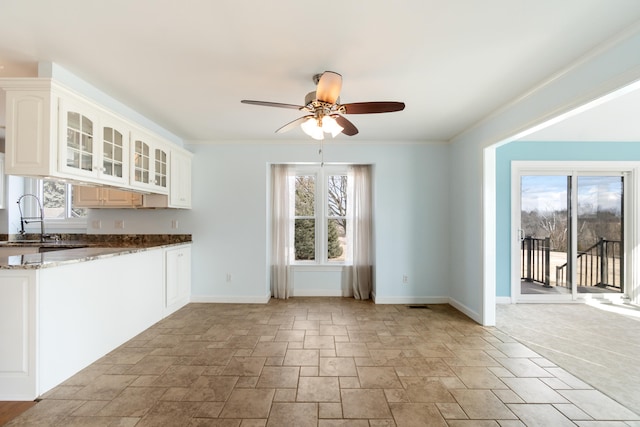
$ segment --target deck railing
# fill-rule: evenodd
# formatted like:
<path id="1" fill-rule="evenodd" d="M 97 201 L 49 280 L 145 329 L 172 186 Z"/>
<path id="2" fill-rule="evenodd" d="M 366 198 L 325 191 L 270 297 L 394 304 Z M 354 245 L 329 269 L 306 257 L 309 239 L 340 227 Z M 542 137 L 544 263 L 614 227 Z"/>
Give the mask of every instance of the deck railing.
<path id="1" fill-rule="evenodd" d="M 521 241 L 521 250 L 522 254 L 521 259 L 521 279 L 530 282 L 537 282 L 542 284 L 546 287 L 550 287 L 550 238 L 536 238 L 528 236 Z"/>
<path id="2" fill-rule="evenodd" d="M 591 287 L 595 286 L 605 288 L 609 287 L 614 288 L 622 292 L 624 281 L 624 263 L 622 255 L 622 242 L 618 240 L 607 240 L 601 237 L 599 241 L 584 251 L 578 253 L 576 265 L 576 278 L 577 286 Z M 567 282 L 568 264 L 566 263 L 556 267 L 556 285 L 561 286 L 570 287 Z"/>

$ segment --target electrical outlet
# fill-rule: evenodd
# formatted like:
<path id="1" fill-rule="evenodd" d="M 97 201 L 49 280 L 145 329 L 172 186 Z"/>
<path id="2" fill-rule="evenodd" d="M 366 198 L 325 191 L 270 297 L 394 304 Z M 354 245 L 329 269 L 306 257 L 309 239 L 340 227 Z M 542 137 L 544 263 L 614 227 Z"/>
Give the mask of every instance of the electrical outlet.
<path id="1" fill-rule="evenodd" d="M 408 282 L 408 275 L 404 274 L 406 275 L 403 275 L 402 279 L 402 283 L 405 284 L 409 283 Z"/>
<path id="2" fill-rule="evenodd" d="M 101 221 L 99 220 L 93 220 L 92 223 L 92 228 L 95 229 L 101 229 Z"/>
<path id="3" fill-rule="evenodd" d="M 226 276 L 226 280 L 227 282 L 231 282 L 232 281 L 232 277 L 231 273 L 227 273 Z"/>
<path id="4" fill-rule="evenodd" d="M 114 223 L 114 228 L 117 229 L 123 229 L 125 228 L 124 224 L 124 220 L 115 220 Z"/>
<path id="5" fill-rule="evenodd" d="M 171 228 L 174 229 L 178 229 L 179 225 L 178 220 L 175 219 L 171 221 Z"/>

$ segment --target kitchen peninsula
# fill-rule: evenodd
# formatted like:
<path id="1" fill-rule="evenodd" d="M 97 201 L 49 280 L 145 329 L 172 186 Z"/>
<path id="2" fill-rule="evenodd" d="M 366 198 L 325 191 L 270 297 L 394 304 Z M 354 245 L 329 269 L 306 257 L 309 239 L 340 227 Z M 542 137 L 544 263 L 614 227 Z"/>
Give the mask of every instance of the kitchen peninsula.
<path id="1" fill-rule="evenodd" d="M 50 251 L 44 243 L 0 242 L 0 248 L 34 246 L 35 251 L 12 256 L 0 256 L 0 388 L 0 400 L 33 400 L 187 303 L 190 292 L 190 268 L 191 235 L 153 236 L 83 236 L 71 245 L 65 240 L 47 244 L 77 247 Z"/>

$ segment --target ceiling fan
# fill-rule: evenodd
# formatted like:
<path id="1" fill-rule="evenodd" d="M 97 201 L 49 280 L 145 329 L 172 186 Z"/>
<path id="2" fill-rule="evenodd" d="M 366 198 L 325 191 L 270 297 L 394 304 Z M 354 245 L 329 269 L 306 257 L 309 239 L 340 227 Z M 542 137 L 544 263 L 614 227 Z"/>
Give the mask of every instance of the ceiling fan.
<path id="1" fill-rule="evenodd" d="M 277 129 L 275 133 L 281 133 L 291 130 L 299 124 L 303 131 L 313 138 L 320 140 L 324 139 L 324 132 L 329 133 L 334 137 L 341 133 L 350 136 L 358 134 L 358 129 L 347 119 L 342 115 L 349 114 L 364 114 L 394 112 L 403 110 L 406 105 L 402 102 L 365 102 L 341 104 L 339 97 L 342 85 L 342 76 L 336 72 L 327 71 L 323 73 L 314 75 L 313 80 L 317 87 L 316 91 L 308 93 L 305 98 L 305 106 L 272 102 L 249 100 L 241 100 L 241 103 L 282 108 L 295 109 L 309 113 Z"/>

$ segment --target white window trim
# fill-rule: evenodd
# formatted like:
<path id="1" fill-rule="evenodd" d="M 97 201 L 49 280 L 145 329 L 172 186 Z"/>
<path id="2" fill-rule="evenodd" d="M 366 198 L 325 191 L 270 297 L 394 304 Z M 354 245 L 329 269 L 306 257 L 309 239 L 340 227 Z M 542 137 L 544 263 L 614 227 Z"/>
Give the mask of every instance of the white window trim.
<path id="1" fill-rule="evenodd" d="M 625 295 L 635 304 L 640 303 L 640 234 L 640 162 L 634 161 L 511 161 L 511 234 L 512 240 L 511 254 L 516 254 L 515 247 L 519 247 L 518 232 L 517 228 L 520 212 L 520 176 L 529 174 L 544 175 L 552 175 L 565 174 L 573 175 L 622 173 L 626 175 L 624 209 L 627 213 L 624 218 L 625 240 L 625 266 L 626 288 Z M 519 258 L 512 256 L 511 269 L 511 302 L 550 302 L 549 296 L 524 296 L 520 294 L 519 283 Z M 578 294 L 576 295 L 559 296 L 555 299 L 560 302 L 563 297 L 565 302 L 576 301 L 584 302 L 594 299 L 608 299 L 617 300 L 624 295 L 596 294 Z"/>
<path id="2" fill-rule="evenodd" d="M 329 260 L 327 256 L 328 248 L 327 223 L 328 225 L 327 180 L 329 175 L 346 175 L 348 188 L 347 199 L 347 225 L 351 220 L 350 215 L 352 211 L 350 203 L 352 199 L 352 171 L 350 165 L 320 165 L 298 164 L 292 166 L 290 186 L 290 212 L 295 212 L 295 176 L 307 175 L 315 177 L 315 218 L 316 222 L 315 226 L 316 246 L 315 260 L 295 260 L 295 225 L 294 214 L 290 223 L 291 249 L 291 256 L 292 264 L 296 269 L 302 267 L 315 268 L 315 267 L 340 269 L 345 266 L 351 265 L 351 227 L 347 226 L 347 243 L 345 260 L 339 261 Z"/>

